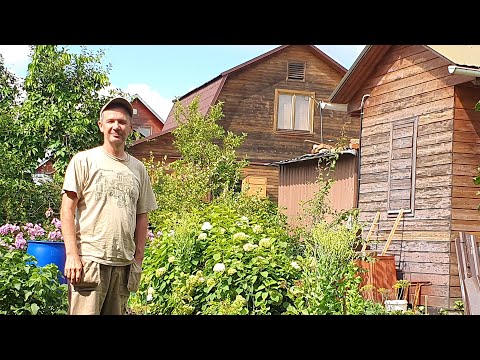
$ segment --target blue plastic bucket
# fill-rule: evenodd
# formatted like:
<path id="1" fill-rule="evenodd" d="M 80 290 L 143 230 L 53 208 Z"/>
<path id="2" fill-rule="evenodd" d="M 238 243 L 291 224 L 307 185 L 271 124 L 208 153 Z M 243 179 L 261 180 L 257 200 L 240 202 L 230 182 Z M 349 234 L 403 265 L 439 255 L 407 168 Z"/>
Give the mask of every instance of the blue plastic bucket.
<path id="1" fill-rule="evenodd" d="M 66 258 L 65 246 L 64 242 L 40 241 L 27 241 L 27 254 L 33 255 L 37 261 L 37 266 L 42 267 L 48 264 L 52 263 L 56 264 L 59 269 L 62 275 L 58 277 L 61 284 L 67 283 L 64 274 L 64 269 Z"/>

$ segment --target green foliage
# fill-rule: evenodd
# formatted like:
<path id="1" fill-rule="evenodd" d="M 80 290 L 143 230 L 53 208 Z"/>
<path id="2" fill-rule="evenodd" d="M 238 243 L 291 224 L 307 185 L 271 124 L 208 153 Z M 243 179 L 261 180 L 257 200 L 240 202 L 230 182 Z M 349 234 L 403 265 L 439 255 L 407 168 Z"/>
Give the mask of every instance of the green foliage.
<path id="1" fill-rule="evenodd" d="M 6 247 L 0 245 L 0 315 L 42 315 L 63 314 L 67 314 L 67 285 L 59 283 L 58 276 L 60 273 L 58 268 L 55 264 L 51 264 L 41 267 L 37 267 L 35 257 L 21 250 L 10 250 Z"/>
<path id="2" fill-rule="evenodd" d="M 5 135 L 14 148 L 19 151 L 27 162 L 28 168 L 31 172 L 36 166 L 38 158 L 43 158 L 46 150 L 53 151 L 54 168 L 62 175 L 71 157 L 77 152 L 101 144 L 101 138 L 97 123 L 100 109 L 106 99 L 98 93 L 110 84 L 107 76 L 110 70 L 110 65 L 104 69 L 100 63 L 105 51 L 90 52 L 83 48 L 80 54 L 70 54 L 67 48 L 54 45 L 36 45 L 31 47 L 31 61 L 28 66 L 28 71 L 24 84 L 26 97 L 21 106 L 19 117 L 14 119 L 16 131 Z"/>
<path id="3" fill-rule="evenodd" d="M 101 65 L 103 51 L 92 53 L 83 48 L 81 54 L 70 54 L 67 49 L 52 45 L 37 45 L 31 47 L 30 62 L 24 85 L 3 66 L 3 58 L 0 57 L 0 153 L 4 166 L 0 167 L 0 223 L 15 222 L 40 221 L 47 207 L 53 208 L 56 213 L 59 209 L 61 180 L 67 163 L 75 152 L 100 144 L 101 139 L 97 124 L 99 110 L 106 99 L 98 92 L 110 84 L 107 76 L 110 66 L 103 69 Z M 53 160 L 57 173 L 52 182 L 39 186 L 35 185 L 31 176 L 47 150 L 53 152 Z"/>
<path id="4" fill-rule="evenodd" d="M 298 286 L 292 291 L 292 295 L 295 299 L 295 305 L 289 308 L 289 313 L 294 314 L 380 314 L 385 312 L 382 305 L 363 299 L 359 287 L 362 279 L 358 276 L 358 268 L 355 263 L 357 256 L 354 250 L 358 244 L 357 228 L 349 229 L 337 223 L 329 224 L 325 222 L 321 222 L 314 225 L 310 236 L 304 238 L 305 248 L 305 254 L 296 258 L 302 269 L 302 275 Z"/>
<path id="5" fill-rule="evenodd" d="M 147 246 L 140 289 L 130 298 L 130 305 L 135 313 L 158 314 L 283 314 L 291 302 L 288 295 L 288 290 L 300 276 L 299 272 L 292 264 L 292 254 L 296 244 L 288 235 L 284 227 L 265 220 L 269 213 L 261 208 L 253 208 L 249 218 L 239 211 L 243 206 L 231 206 L 233 200 L 226 201 L 219 199 L 206 205 L 204 209 L 191 212 L 187 216 L 179 217 L 167 227 L 167 220 L 163 222 L 164 227 L 160 229 L 161 235 L 152 240 Z M 234 195 L 239 204 L 250 201 L 242 195 Z"/>
<path id="6" fill-rule="evenodd" d="M 236 135 L 220 126 L 217 122 L 223 118 L 223 102 L 218 102 L 210 108 L 206 115 L 202 114 L 199 108 L 199 96 L 195 96 L 188 106 L 183 106 L 180 101 L 174 104 L 174 117 L 179 126 L 173 131 L 174 139 L 174 144 L 178 149 L 181 155 L 181 159 L 174 162 L 171 167 L 175 172 L 179 172 L 179 176 L 187 176 L 193 171 L 195 176 L 202 175 L 201 182 L 206 182 L 206 192 L 210 192 L 214 198 L 227 191 L 232 190 L 240 179 L 241 169 L 248 165 L 247 159 L 238 160 L 235 150 L 244 142 L 247 134 Z"/>
<path id="7" fill-rule="evenodd" d="M 2 55 L 0 53 L 0 116 L 6 114 L 10 114 L 13 118 L 15 114 L 11 114 L 11 110 L 17 105 L 18 101 L 19 94 L 21 93 L 22 88 L 18 78 L 14 74 L 10 73 L 4 65 L 4 60 Z"/>
<path id="8" fill-rule="evenodd" d="M 0 167 L 0 200 L 0 224 L 7 223 L 24 223 L 31 222 L 36 223 L 45 221 L 45 213 L 46 209 L 51 208 L 58 214 L 60 207 L 61 196 L 60 194 L 63 180 L 59 174 L 54 174 L 52 181 L 45 182 L 38 185 L 34 183 L 30 175 L 26 175 L 21 177 L 13 173 L 6 167 Z M 17 157 L 11 157 L 12 163 L 22 159 Z"/>

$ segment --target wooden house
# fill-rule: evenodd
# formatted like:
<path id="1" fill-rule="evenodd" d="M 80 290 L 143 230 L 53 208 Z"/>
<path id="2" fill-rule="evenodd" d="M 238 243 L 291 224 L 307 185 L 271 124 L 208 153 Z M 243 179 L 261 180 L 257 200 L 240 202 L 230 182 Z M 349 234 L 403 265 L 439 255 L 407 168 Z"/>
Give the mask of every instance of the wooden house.
<path id="1" fill-rule="evenodd" d="M 480 235 L 479 188 L 473 181 L 480 164 L 480 112 L 473 110 L 480 99 L 480 46 L 454 45 L 372 45 L 365 48 L 328 99 L 332 103 L 348 104 L 348 113 L 360 120 L 360 152 L 359 199 L 360 219 L 370 225 L 379 211 L 380 219 L 374 237 L 373 248 L 383 249 L 400 209 L 404 211 L 388 251 L 395 255 L 396 265 L 403 278 L 415 282 L 427 282 L 431 284 L 422 287 L 421 304 L 428 300 L 428 305 L 438 308 L 452 308 L 456 300 L 461 300 L 461 295 L 454 241 L 460 230 Z"/>
<path id="2" fill-rule="evenodd" d="M 135 94 L 131 101 L 132 106 L 134 110 L 134 114 L 132 119 L 132 123 L 134 130 L 140 133 L 145 137 L 160 134 L 163 129 L 165 122 L 163 118 L 159 115 L 137 94 Z"/>
<path id="3" fill-rule="evenodd" d="M 291 158 L 307 153 L 312 145 L 305 140 L 317 142 L 335 142 L 345 129 L 345 135 L 358 137 L 358 120 L 354 123 L 347 123 L 349 118 L 345 112 L 325 109 L 321 112 L 318 105 L 325 101 L 345 74 L 347 70 L 313 45 L 283 45 L 226 71 L 178 99 L 186 107 L 196 95 L 200 97 L 200 111 L 205 115 L 210 107 L 219 101 L 223 102 L 223 118 L 218 122 L 227 130 L 236 134 L 247 133 L 246 139 L 237 152 L 240 158 L 247 154 L 250 164 L 243 172 L 243 177 L 252 176 L 264 178 L 266 185 L 266 195 L 274 201 L 278 200 L 278 167 L 267 166 L 273 162 Z M 149 158 L 150 151 L 158 161 L 167 156 L 167 163 L 179 159 L 179 153 L 172 143 L 173 139 L 172 131 L 177 127 L 172 108 L 161 134 L 138 140 L 127 150 L 139 159 Z"/>

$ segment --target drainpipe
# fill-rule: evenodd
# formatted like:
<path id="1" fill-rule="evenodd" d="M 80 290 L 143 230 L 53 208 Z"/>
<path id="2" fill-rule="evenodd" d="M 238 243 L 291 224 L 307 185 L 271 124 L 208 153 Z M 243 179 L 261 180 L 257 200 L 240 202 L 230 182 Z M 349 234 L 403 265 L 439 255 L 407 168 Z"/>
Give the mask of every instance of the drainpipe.
<path id="1" fill-rule="evenodd" d="M 369 94 L 364 94 L 362 98 L 360 108 L 361 108 L 360 117 L 360 123 L 359 144 L 358 157 L 357 174 L 358 172 L 357 197 L 357 208 L 359 207 L 360 187 L 361 178 L 360 173 L 361 156 L 361 152 L 362 148 L 361 144 L 363 123 L 364 111 L 365 99 L 369 97 L 371 95 Z"/>

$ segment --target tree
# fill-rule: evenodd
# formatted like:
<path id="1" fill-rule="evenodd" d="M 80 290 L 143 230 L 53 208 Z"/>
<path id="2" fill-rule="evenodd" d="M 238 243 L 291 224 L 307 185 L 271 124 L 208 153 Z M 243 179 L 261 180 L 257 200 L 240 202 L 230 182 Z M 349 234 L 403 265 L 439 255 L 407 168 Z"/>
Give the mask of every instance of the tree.
<path id="1" fill-rule="evenodd" d="M 70 54 L 65 47 L 60 48 L 55 45 L 37 45 L 30 48 L 30 62 L 24 85 L 4 67 L 3 59 L 0 55 L 0 147 L 0 157 L 3 163 L 0 170 L 0 224 L 9 221 L 20 222 L 45 220 L 44 214 L 48 206 L 58 210 L 60 195 L 59 188 L 66 166 L 74 153 L 100 144 L 101 139 L 97 124 L 100 109 L 107 97 L 100 94 L 100 90 L 110 85 L 108 77 L 111 65 L 104 67 L 101 63 L 104 52 L 100 50 L 94 53 L 82 48 L 81 54 Z M 53 182 L 39 186 L 35 185 L 31 176 L 38 164 L 38 159 L 43 158 L 47 150 L 53 153 L 54 166 L 57 171 Z M 121 94 L 120 90 L 115 90 L 109 95 Z"/>
<path id="2" fill-rule="evenodd" d="M 225 129 L 216 122 L 223 118 L 223 102 L 218 102 L 210 108 L 204 117 L 199 110 L 199 99 L 197 95 L 187 107 L 182 106 L 178 101 L 174 107 L 174 116 L 179 126 L 173 131 L 174 139 L 173 143 L 178 149 L 181 155 L 181 159 L 176 161 L 174 167 L 178 169 L 186 164 L 194 165 L 203 173 L 208 174 L 209 189 L 214 197 L 226 191 L 234 189 L 241 176 L 241 169 L 248 165 L 247 158 L 237 160 L 236 150 L 243 142 L 248 134 L 237 135 Z"/>
<path id="3" fill-rule="evenodd" d="M 20 114 L 15 123 L 18 130 L 13 140 L 27 160 L 29 169 L 33 171 L 37 164 L 37 160 L 44 157 L 45 151 L 49 150 L 53 155 L 55 168 L 62 176 L 71 157 L 77 152 L 101 144 L 101 138 L 97 123 L 100 108 L 106 100 L 105 96 L 101 95 L 100 91 L 110 85 L 108 75 L 111 68 L 110 64 L 104 68 L 101 62 L 105 52 L 101 49 L 96 52 L 89 51 L 83 46 L 80 54 L 70 54 L 67 48 L 54 45 L 36 45 L 31 47 L 31 59 L 24 85 L 26 97 L 21 107 Z M 121 93 L 118 89 L 114 93 Z"/>

